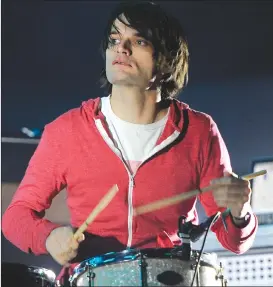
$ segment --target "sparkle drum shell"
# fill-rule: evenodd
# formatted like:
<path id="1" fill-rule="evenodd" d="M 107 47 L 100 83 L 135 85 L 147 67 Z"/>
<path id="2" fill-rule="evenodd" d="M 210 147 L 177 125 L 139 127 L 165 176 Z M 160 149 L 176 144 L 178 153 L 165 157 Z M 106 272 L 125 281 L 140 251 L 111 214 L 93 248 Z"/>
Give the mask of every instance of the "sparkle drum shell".
<path id="1" fill-rule="evenodd" d="M 183 253 L 178 248 L 168 249 L 161 249 L 125 250 L 121 252 L 113 252 L 88 259 L 76 266 L 70 280 L 71 286 L 191 286 L 198 255 L 198 251 L 193 251 L 190 259 L 186 261 Z M 216 264 L 217 260 L 216 254 L 212 254 L 204 253 L 201 258 L 200 264 L 198 270 L 193 286 L 223 286 L 223 278 L 219 274 L 219 269 Z"/>

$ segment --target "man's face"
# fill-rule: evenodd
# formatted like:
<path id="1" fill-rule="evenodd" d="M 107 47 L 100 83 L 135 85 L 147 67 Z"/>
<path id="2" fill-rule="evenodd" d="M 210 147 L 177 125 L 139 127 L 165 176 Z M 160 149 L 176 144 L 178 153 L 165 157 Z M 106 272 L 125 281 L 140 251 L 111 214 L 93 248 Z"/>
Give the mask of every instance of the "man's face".
<path id="1" fill-rule="evenodd" d="M 118 20 L 115 20 L 114 24 L 117 28 L 117 31 L 113 26 L 110 35 L 110 44 L 106 52 L 106 75 L 109 82 L 114 85 L 134 86 L 144 89 L 149 86 L 149 81 L 153 78 L 154 64 L 153 54 L 154 50 L 152 44 L 141 36 L 137 31 L 129 27 L 128 27 Z"/>

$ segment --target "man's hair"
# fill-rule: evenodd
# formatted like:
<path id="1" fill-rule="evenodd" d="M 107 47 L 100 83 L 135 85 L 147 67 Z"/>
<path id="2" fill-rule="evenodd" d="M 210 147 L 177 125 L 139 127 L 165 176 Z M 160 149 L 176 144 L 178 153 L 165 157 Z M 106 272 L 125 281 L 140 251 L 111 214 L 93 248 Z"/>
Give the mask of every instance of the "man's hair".
<path id="1" fill-rule="evenodd" d="M 125 25 L 138 31 L 144 38 L 152 43 L 155 51 L 154 56 L 156 67 L 156 72 L 163 74 L 161 81 L 161 95 L 162 99 L 175 98 L 182 89 L 187 84 L 188 78 L 188 74 L 189 56 L 188 45 L 182 28 L 178 20 L 171 16 L 166 14 L 160 6 L 151 2 L 120 3 L 112 13 L 105 30 L 103 39 L 101 45 L 101 50 L 104 60 L 106 50 L 109 46 L 111 29 L 116 19 L 117 19 Z M 106 76 L 106 71 L 104 67 L 101 73 L 100 79 L 102 86 L 106 88 L 109 94 L 111 93 L 112 85 L 108 80 Z M 123 14 L 128 22 L 127 24 L 122 17 Z"/>

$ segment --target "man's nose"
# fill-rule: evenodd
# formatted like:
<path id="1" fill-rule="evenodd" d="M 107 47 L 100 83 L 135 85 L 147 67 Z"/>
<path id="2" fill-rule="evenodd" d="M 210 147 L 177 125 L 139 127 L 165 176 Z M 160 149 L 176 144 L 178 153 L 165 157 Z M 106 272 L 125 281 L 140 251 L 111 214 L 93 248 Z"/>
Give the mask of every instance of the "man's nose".
<path id="1" fill-rule="evenodd" d="M 131 55 L 132 51 L 131 49 L 131 45 L 129 41 L 127 40 L 121 40 L 121 41 L 118 46 L 117 52 L 120 53 L 126 54 L 127 56 Z"/>

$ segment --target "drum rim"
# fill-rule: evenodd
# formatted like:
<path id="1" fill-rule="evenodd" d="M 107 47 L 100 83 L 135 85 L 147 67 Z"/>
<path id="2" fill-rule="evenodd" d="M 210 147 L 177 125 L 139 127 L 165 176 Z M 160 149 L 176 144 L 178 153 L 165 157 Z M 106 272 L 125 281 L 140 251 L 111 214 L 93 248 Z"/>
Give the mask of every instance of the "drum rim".
<path id="1" fill-rule="evenodd" d="M 29 265 L 31 266 L 27 266 L 27 267 L 29 271 L 42 277 L 42 278 L 47 280 L 53 283 L 55 282 L 56 276 L 55 272 L 52 271 L 52 270 L 42 267 L 41 267 L 34 265 Z M 51 275 L 54 275 L 51 277 L 49 276 L 48 271 L 50 271 Z M 38 272 L 41 271 L 43 272 Z"/>

